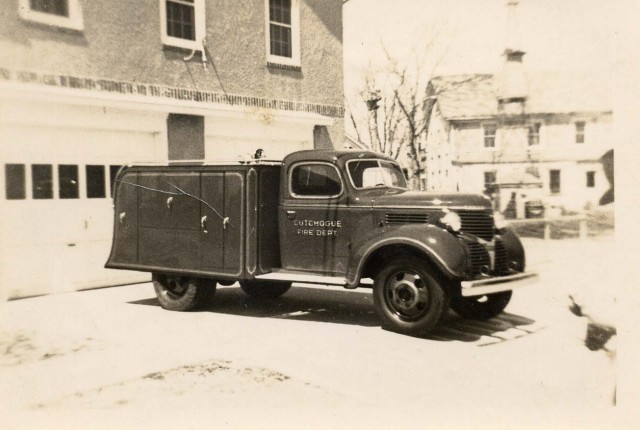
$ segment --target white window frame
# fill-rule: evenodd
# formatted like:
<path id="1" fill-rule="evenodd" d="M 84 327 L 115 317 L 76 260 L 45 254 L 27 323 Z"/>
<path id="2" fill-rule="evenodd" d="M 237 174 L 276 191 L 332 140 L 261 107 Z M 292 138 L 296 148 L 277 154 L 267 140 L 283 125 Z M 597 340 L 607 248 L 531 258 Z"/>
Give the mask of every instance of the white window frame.
<path id="1" fill-rule="evenodd" d="M 483 189 L 486 190 L 488 185 L 490 185 L 494 186 L 497 182 L 497 170 L 486 170 L 484 171 L 483 172 Z M 492 174 L 493 176 L 493 182 L 489 183 L 486 181 L 487 177 L 487 174 Z"/>
<path id="2" fill-rule="evenodd" d="M 193 4 L 194 12 L 195 36 L 195 40 L 191 40 L 174 37 L 167 34 L 167 19 L 166 21 L 167 9 L 166 4 L 168 0 L 159 0 L 160 5 L 161 40 L 163 45 L 177 47 L 185 49 L 201 51 L 203 48 L 204 40 L 206 37 L 206 31 L 205 0 L 194 0 Z M 183 3 L 179 0 L 171 0 L 177 3 Z"/>
<path id="3" fill-rule="evenodd" d="M 82 31 L 84 28 L 82 12 L 80 0 L 67 0 L 67 4 L 69 16 L 68 17 L 60 16 L 55 14 L 32 10 L 29 0 L 19 0 L 19 14 L 22 19 L 33 22 L 73 30 Z"/>
<path id="4" fill-rule="evenodd" d="M 584 145 L 586 142 L 586 138 L 587 122 L 584 120 L 579 120 L 574 122 L 574 143 L 577 145 Z M 581 136 L 581 142 L 578 141 L 579 136 Z M 581 128 L 581 131 L 578 129 Z"/>
<path id="5" fill-rule="evenodd" d="M 270 0 L 265 0 L 265 26 L 266 54 L 268 63 L 272 63 L 298 67 L 301 65 L 300 56 L 300 0 L 291 0 L 291 29 L 292 57 L 290 58 L 271 54 L 270 43 L 270 17 L 269 6 Z"/>
<path id="6" fill-rule="evenodd" d="M 529 124 L 527 135 L 527 144 L 528 148 L 539 148 L 542 144 L 542 124 L 540 121 Z M 537 141 L 535 143 L 531 143 L 531 138 L 537 138 Z M 536 133 L 532 132 L 537 128 Z"/>
<path id="7" fill-rule="evenodd" d="M 498 134 L 499 128 L 497 123 L 493 122 L 488 122 L 483 124 L 482 125 L 482 147 L 484 151 L 497 151 L 499 145 L 498 138 Z M 486 139 L 487 137 L 486 132 L 486 128 L 489 126 L 495 126 L 495 133 L 493 136 L 493 140 L 494 146 L 486 146 Z"/>

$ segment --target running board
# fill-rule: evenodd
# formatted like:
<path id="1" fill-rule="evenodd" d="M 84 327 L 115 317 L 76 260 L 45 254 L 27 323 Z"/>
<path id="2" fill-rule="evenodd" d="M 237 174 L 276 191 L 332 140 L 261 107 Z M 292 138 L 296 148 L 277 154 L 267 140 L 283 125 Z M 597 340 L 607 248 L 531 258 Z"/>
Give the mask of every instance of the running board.
<path id="1" fill-rule="evenodd" d="M 273 272 L 256 276 L 255 279 L 262 280 L 285 281 L 315 284 L 327 285 L 346 286 L 347 282 L 346 278 L 340 277 L 322 276 L 310 274 L 305 272 L 279 271 Z"/>

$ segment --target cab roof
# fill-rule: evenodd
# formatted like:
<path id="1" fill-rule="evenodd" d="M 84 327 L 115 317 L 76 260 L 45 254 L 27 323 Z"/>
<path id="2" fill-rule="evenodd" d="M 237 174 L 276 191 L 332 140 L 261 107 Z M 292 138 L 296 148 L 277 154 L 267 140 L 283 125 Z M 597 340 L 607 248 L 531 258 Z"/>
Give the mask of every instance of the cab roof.
<path id="1" fill-rule="evenodd" d="M 331 162 L 338 161 L 345 162 L 351 159 L 368 159 L 373 158 L 386 160 L 396 162 L 393 158 L 386 155 L 366 150 L 301 150 L 287 155 L 283 160 L 283 164 L 290 164 L 302 161 L 320 161 Z"/>

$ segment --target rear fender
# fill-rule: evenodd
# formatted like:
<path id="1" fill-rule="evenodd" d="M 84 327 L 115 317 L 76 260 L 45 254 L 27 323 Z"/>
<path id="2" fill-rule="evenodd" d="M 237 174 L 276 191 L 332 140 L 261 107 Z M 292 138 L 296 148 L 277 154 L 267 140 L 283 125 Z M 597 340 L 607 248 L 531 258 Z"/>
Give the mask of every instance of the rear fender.
<path id="1" fill-rule="evenodd" d="M 347 284 L 354 286 L 359 283 L 365 266 L 370 258 L 386 248 L 403 247 L 423 255 L 430 261 L 444 274 L 450 278 L 463 278 L 467 269 L 468 260 L 466 249 L 457 237 L 444 229 L 431 225 L 406 225 L 391 229 L 366 241 L 357 247 L 352 255 L 352 262 L 347 273 Z"/>

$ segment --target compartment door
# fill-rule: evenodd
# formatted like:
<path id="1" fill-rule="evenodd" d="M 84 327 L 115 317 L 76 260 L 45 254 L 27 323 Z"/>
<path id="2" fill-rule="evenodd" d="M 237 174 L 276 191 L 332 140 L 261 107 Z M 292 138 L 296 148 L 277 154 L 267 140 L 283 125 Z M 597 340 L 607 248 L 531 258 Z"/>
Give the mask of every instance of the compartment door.
<path id="1" fill-rule="evenodd" d="M 233 275 L 240 275 L 242 271 L 243 230 L 245 207 L 245 177 L 243 172 L 213 172 L 202 174 L 201 187 L 201 239 L 202 243 L 201 268 L 205 271 L 210 271 Z"/>
<path id="2" fill-rule="evenodd" d="M 138 256 L 138 245 L 137 241 L 138 227 L 138 210 L 139 192 L 140 188 L 136 187 L 138 183 L 138 174 L 134 173 L 126 173 L 117 184 L 115 203 L 115 212 L 113 246 L 109 261 L 109 264 L 136 264 Z"/>
<path id="3" fill-rule="evenodd" d="M 200 172 L 186 172 L 182 173 L 151 174 L 141 173 L 139 177 L 139 227 L 139 262 L 144 265 L 161 267 L 165 269 L 188 270 L 198 270 L 200 263 L 200 232 L 201 206 L 198 196 L 200 189 Z"/>

